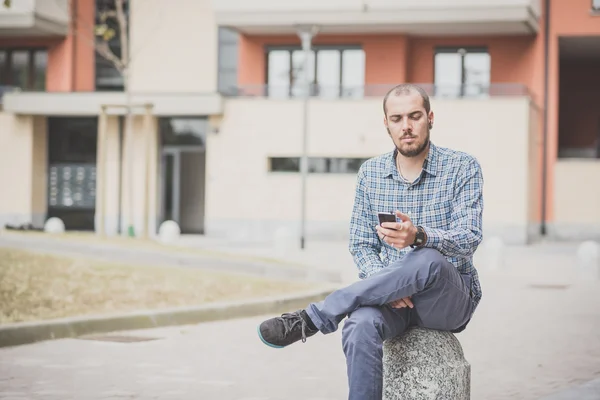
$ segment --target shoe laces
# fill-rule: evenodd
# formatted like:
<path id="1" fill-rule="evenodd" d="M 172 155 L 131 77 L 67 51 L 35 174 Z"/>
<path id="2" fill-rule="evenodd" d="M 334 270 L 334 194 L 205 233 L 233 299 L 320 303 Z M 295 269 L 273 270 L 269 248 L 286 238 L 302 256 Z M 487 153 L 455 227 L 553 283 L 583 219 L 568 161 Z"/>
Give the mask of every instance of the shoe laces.
<path id="1" fill-rule="evenodd" d="M 281 318 L 284 326 L 284 336 L 291 332 L 300 323 L 300 327 L 302 336 L 302 343 L 306 342 L 307 338 L 306 331 L 309 328 L 306 322 L 301 316 L 299 311 L 291 313 L 286 313 L 282 314 Z"/>

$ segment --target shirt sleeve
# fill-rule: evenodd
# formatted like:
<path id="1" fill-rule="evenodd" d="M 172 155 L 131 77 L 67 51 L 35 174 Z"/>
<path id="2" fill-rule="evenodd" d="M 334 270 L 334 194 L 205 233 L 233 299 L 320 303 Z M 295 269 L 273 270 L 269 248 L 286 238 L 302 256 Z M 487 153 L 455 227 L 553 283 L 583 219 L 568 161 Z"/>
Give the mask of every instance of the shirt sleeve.
<path id="1" fill-rule="evenodd" d="M 349 250 L 359 271 L 359 277 L 363 279 L 380 270 L 384 267 L 383 263 L 379 255 L 381 251 L 381 243 L 377 235 L 375 225 L 372 219 L 373 214 L 368 197 L 366 186 L 366 177 L 363 169 L 361 168 L 358 174 L 355 198 L 350 225 L 350 235 Z"/>
<path id="2" fill-rule="evenodd" d="M 483 178 L 480 164 L 473 159 L 465 165 L 456 180 L 450 223 L 451 229 L 448 230 L 424 227 L 427 238 L 424 246 L 436 249 L 446 256 L 451 257 L 471 257 L 482 240 L 483 185 Z"/>

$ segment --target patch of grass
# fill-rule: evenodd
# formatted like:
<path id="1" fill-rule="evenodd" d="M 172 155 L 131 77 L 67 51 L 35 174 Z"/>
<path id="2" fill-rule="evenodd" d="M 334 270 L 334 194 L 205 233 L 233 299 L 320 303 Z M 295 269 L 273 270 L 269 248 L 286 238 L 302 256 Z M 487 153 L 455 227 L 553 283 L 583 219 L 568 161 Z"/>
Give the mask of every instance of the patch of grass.
<path id="1" fill-rule="evenodd" d="M 214 273 L 191 268 L 124 265 L 74 258 L 52 256 L 11 249 L 0 249 L 0 324 L 16 322 L 77 316 L 194 305 L 219 301 L 247 299 L 305 290 L 315 286 L 305 283 L 276 281 L 238 275 Z"/>

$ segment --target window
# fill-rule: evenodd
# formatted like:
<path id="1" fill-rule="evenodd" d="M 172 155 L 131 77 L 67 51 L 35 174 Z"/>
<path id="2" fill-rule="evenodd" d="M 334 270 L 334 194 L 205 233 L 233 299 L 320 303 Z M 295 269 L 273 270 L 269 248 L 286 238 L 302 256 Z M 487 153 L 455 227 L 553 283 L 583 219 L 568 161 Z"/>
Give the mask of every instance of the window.
<path id="1" fill-rule="evenodd" d="M 600 11 L 600 0 L 592 0 L 592 9 L 595 11 Z"/>
<path id="2" fill-rule="evenodd" d="M 95 51 L 95 83 L 97 91 L 124 91 L 124 81 L 122 75 L 116 68 L 111 61 L 107 60 Z M 119 25 L 115 18 L 109 18 L 105 21 L 109 27 L 115 30 L 115 35 L 108 43 L 110 49 L 117 57 L 121 57 L 121 49 Z M 96 24 L 101 24 L 101 15 L 106 12 L 116 10 L 115 0 L 96 0 L 96 10 L 95 12 Z M 124 1 L 124 10 L 127 18 L 129 18 L 128 1 Z"/>
<path id="3" fill-rule="evenodd" d="M 313 157 L 309 157 L 309 173 L 334 173 L 338 174 L 353 173 L 357 173 L 360 167 L 368 158 L 335 158 Z M 300 157 L 273 157 L 269 159 L 269 170 L 272 172 L 300 172 Z"/>
<path id="4" fill-rule="evenodd" d="M 208 123 L 206 118 L 162 117 L 164 118 L 159 118 L 159 130 L 161 137 L 161 145 L 168 146 L 193 145 L 204 146 L 206 141 L 206 135 L 208 128 Z"/>
<path id="5" fill-rule="evenodd" d="M 434 79 L 435 85 L 435 95 L 439 97 L 473 97 L 487 94 L 489 90 L 490 80 L 491 61 L 489 53 L 484 49 L 475 49 L 456 48 L 452 49 L 437 49 L 435 56 L 435 75 Z"/>
<path id="6" fill-rule="evenodd" d="M 238 45 L 239 39 L 239 35 L 236 31 L 229 29 L 220 27 L 218 31 L 218 88 L 219 92 L 226 95 L 229 94 L 235 94 L 237 86 Z"/>
<path id="7" fill-rule="evenodd" d="M 18 49 L 0 49 L 0 86 L 8 86 L 17 87 L 23 90 L 36 90 L 41 91 L 45 90 L 47 62 L 47 51 L 44 49 Z"/>
<path id="8" fill-rule="evenodd" d="M 305 95 L 303 84 L 306 73 L 311 84 L 311 95 L 327 98 L 344 97 L 362 97 L 363 93 L 365 70 L 365 55 L 362 49 L 355 47 L 348 47 L 316 46 L 309 54 L 309 70 L 304 72 L 304 52 L 299 48 L 280 48 L 272 47 L 267 50 L 267 77 L 268 93 L 270 97 L 296 97 Z"/>

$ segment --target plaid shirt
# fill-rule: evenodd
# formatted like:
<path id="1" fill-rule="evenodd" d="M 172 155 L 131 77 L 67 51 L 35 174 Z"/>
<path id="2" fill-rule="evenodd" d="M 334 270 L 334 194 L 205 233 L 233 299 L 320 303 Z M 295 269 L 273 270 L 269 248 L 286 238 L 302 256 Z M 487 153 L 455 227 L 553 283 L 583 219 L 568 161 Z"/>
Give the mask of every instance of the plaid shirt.
<path id="1" fill-rule="evenodd" d="M 439 250 L 461 273 L 469 273 L 472 277 L 472 295 L 476 307 L 479 303 L 482 293 L 478 275 L 473 263 L 473 254 L 482 240 L 483 180 L 481 169 L 476 159 L 468 154 L 431 144 L 421 175 L 412 183 L 405 182 L 398 172 L 395 161 L 396 151 L 367 160 L 358 171 L 356 194 L 350 226 L 350 251 L 359 270 L 359 277 L 363 279 L 394 262 L 403 258 L 412 248 L 397 249 L 381 241 L 378 236 L 375 227 L 379 223 L 377 213 L 398 210 L 408 215 L 415 226 L 422 225 L 428 238 L 425 246 Z"/>

